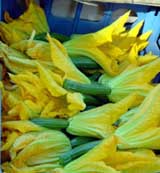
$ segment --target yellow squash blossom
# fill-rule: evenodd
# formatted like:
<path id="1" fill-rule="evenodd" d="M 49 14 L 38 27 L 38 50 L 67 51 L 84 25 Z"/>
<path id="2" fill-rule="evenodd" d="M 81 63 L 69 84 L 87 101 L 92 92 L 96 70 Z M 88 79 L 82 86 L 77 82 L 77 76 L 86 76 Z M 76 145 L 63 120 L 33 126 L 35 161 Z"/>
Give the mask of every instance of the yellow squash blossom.
<path id="1" fill-rule="evenodd" d="M 149 53 L 143 56 L 140 56 L 137 58 L 139 65 L 143 65 L 149 63 L 151 61 L 156 60 L 154 59 L 158 58 L 158 56 L 151 54 L 153 53 Z"/>
<path id="2" fill-rule="evenodd" d="M 68 78 L 84 83 L 90 83 L 90 81 L 83 73 L 79 71 L 68 56 L 68 55 L 65 49 L 62 44 L 53 38 L 51 38 L 48 34 L 48 39 L 50 43 L 50 44 L 46 42 L 42 41 L 35 40 L 29 41 L 31 40 L 24 40 L 18 43 L 13 44 L 12 47 L 20 51 L 25 53 L 30 57 L 35 60 L 39 61 L 42 65 L 52 64 L 53 64 L 54 68 L 54 72 L 56 67 L 58 69 L 62 72 L 60 73 L 64 73 L 64 78 Z"/>
<path id="3" fill-rule="evenodd" d="M 74 92 L 70 92 L 64 89 L 62 86 L 63 77 L 45 68 L 39 64 L 37 64 L 39 74 L 34 74 L 30 72 L 19 73 L 18 75 L 10 75 L 12 82 L 14 82 L 19 88 L 20 90 L 21 100 L 15 105 L 11 107 L 13 108 L 8 110 L 8 114 L 13 115 L 13 113 L 18 111 L 19 109 L 18 115 L 22 121 L 30 118 L 42 116 L 40 117 L 65 117 L 72 116 L 80 111 L 85 109 L 85 105 L 83 96 L 79 93 Z"/>
<path id="4" fill-rule="evenodd" d="M 145 148 L 156 149 L 160 149 L 160 117 L 159 119 L 160 112 L 160 108 L 159 104 L 160 100 L 160 85 L 157 85 L 149 94 L 145 99 L 138 109 L 134 116 L 130 118 L 130 120 L 116 130 L 115 134 L 119 137 L 120 141 L 119 146 L 119 148 L 123 149 L 130 148 Z"/>
<path id="5" fill-rule="evenodd" d="M 112 24 L 101 30 L 94 33 L 87 34 L 79 36 L 74 37 L 70 40 L 64 43 L 64 45 L 66 48 L 70 56 L 86 56 L 92 59 L 98 63 L 104 70 L 107 73 L 112 76 L 114 76 L 118 74 L 124 70 L 124 67 L 126 68 L 129 64 L 133 64 L 137 63 L 138 65 L 137 61 L 138 53 L 145 48 L 148 44 L 147 40 L 151 34 L 151 31 L 148 32 L 139 36 L 138 35 L 143 25 L 143 21 L 137 24 L 135 27 L 128 31 L 127 32 L 124 26 L 124 25 L 127 21 L 129 16 L 129 12 L 125 14 Z M 127 64 L 122 68 L 120 63 L 124 64 L 123 60 L 124 61 L 127 61 Z M 148 61 L 152 61 L 152 59 L 148 59 Z M 82 60 L 83 62 L 83 57 Z"/>
<path id="6" fill-rule="evenodd" d="M 65 78 L 69 78 L 83 83 L 90 83 L 90 81 L 83 73 L 79 71 L 68 56 L 68 54 L 63 45 L 57 40 L 53 38 L 51 38 L 48 34 L 47 36 L 49 43 L 41 41 L 31 40 L 24 40 L 18 43 L 13 44 L 12 47 L 13 48 L 14 48 L 25 53 L 33 59 L 39 60 L 41 63 L 41 61 L 47 64 L 51 63 L 53 66 L 65 73 Z"/>
<path id="7" fill-rule="evenodd" d="M 123 173 L 131 173 L 144 172 L 151 173 L 156 172 L 160 170 L 160 159 L 155 155 L 153 151 L 146 149 L 130 150 L 126 150 L 122 151 L 117 149 L 118 139 L 114 136 L 111 137 L 106 139 L 105 139 L 98 145 L 82 156 L 75 160 L 69 163 L 62 169 L 59 168 L 54 170 L 57 173 L 70 173 L 74 172 L 79 173 L 87 173 L 91 172 L 98 173 L 108 173 L 112 172 Z"/>
<path id="8" fill-rule="evenodd" d="M 17 50 L 26 54 L 33 59 L 38 59 L 46 61 L 50 61 L 51 63 L 51 56 L 49 44 L 48 42 L 37 40 L 23 40 L 21 41 L 20 41 L 11 45 L 11 47 Z"/>
<path id="9" fill-rule="evenodd" d="M 69 41 L 64 44 L 66 48 L 67 46 L 68 48 L 73 46 L 78 47 L 84 47 L 82 46 L 89 47 L 95 47 L 105 43 L 106 42 L 112 42 L 112 35 L 114 34 L 118 34 L 126 30 L 124 26 L 127 21 L 129 17 L 130 12 L 128 12 L 125 14 L 112 24 L 111 25 L 104 28 L 99 31 L 98 31 L 94 33 L 85 34 L 77 37 L 73 38 Z"/>
<path id="10" fill-rule="evenodd" d="M 37 34 L 38 33 L 48 32 L 49 30 L 49 29 L 45 15 L 42 9 L 36 4 L 32 2 L 31 1 L 28 8 L 19 18 L 12 21 L 7 24 L 3 22 L 0 22 L 0 36 L 3 41 L 8 44 L 11 44 L 20 41 L 24 39 L 29 38 L 29 37 L 34 29 L 35 30 Z"/>
<path id="11" fill-rule="evenodd" d="M 40 78 L 42 82 L 45 87 L 53 97 L 56 97 L 51 101 L 49 102 L 51 106 L 51 108 L 47 107 L 50 109 L 49 113 L 50 111 L 49 117 L 53 117 L 57 115 L 61 116 L 66 115 L 72 115 L 76 113 L 85 108 L 85 105 L 83 101 L 83 96 L 79 93 L 71 93 L 66 90 L 60 85 L 54 79 L 55 76 L 51 75 L 52 74 L 46 71 L 43 67 L 39 65 L 39 70 Z M 44 116 L 43 115 L 47 116 L 46 112 L 46 110 L 44 114 L 43 113 L 40 115 Z"/>
<path id="12" fill-rule="evenodd" d="M 130 49 L 133 45 L 134 44 L 136 43 L 137 45 L 138 47 L 138 45 L 143 43 L 145 44 L 149 43 L 147 41 L 150 36 L 152 33 L 152 31 L 149 31 L 139 36 L 138 35 L 142 27 L 143 23 L 143 21 L 141 22 L 139 22 L 136 26 L 132 28 L 128 31 L 118 35 L 113 35 L 113 44 L 121 49 L 126 51 Z"/>
<path id="13" fill-rule="evenodd" d="M 147 40 L 149 37 L 151 33 L 152 32 L 148 32 L 144 34 L 143 34 L 138 37 L 137 36 L 141 28 L 142 28 L 143 22 L 139 22 L 137 25 L 130 30 L 124 33 L 117 35 L 113 35 L 113 39 L 111 43 L 109 42 L 107 42 L 103 44 L 98 46 L 98 48 L 112 59 L 116 59 L 119 63 L 128 60 L 130 60 L 129 57 L 130 54 L 136 61 L 136 57 L 137 57 L 139 52 L 145 48 L 148 44 Z M 136 50 L 134 49 L 134 45 L 136 46 Z M 130 61 L 130 63 L 134 63 L 136 62 Z"/>
<path id="14" fill-rule="evenodd" d="M 57 97 L 65 95 L 67 92 L 67 91 L 57 84 L 53 77 L 53 76 L 50 75 L 47 69 L 45 69 L 40 65 L 38 65 L 38 68 L 41 82 L 42 82 L 46 89 L 47 87 L 48 91 L 52 94 L 50 95 Z"/>
<path id="15" fill-rule="evenodd" d="M 80 55 L 87 56 L 91 58 L 97 62 L 105 71 L 112 75 L 115 75 L 119 73 L 118 69 L 118 65 L 116 59 L 112 59 L 101 50 L 97 47 L 107 42 L 112 42 L 112 38 L 113 34 L 118 34 L 124 31 L 125 30 L 124 25 L 127 21 L 129 16 L 129 12 L 128 12 L 111 25 L 101 30 L 94 33 L 82 35 L 72 39 L 64 44 L 70 56 Z"/>
<path id="16" fill-rule="evenodd" d="M 22 168 L 17 168 L 12 164 L 8 162 L 6 162 L 2 164 L 2 169 L 6 171 L 6 173 L 23 173 L 21 172 L 26 173 L 45 173 L 43 172 L 48 173 L 55 173 L 54 169 L 60 166 L 57 164 L 58 165 L 54 164 L 42 164 L 34 166 L 31 167 L 31 166 L 28 167 L 26 166 Z"/>
<path id="17" fill-rule="evenodd" d="M 65 78 L 72 79 L 76 81 L 78 81 L 82 83 L 90 83 L 90 81 L 83 73 L 79 71 L 68 56 L 68 54 L 66 50 L 61 43 L 57 40 L 53 38 L 51 38 L 48 34 L 48 40 L 50 44 L 51 56 L 52 61 L 54 66 L 58 68 L 63 71 L 64 71 L 65 75 Z"/>
<path id="18" fill-rule="evenodd" d="M 119 118 L 121 115 L 128 111 L 128 109 L 132 107 L 141 102 L 141 98 L 138 95 L 134 94 L 133 94 L 115 104 L 112 104 L 112 103 L 104 105 L 100 107 L 94 108 L 94 109 L 82 112 L 76 115 L 72 118 L 70 119 L 70 123 L 68 128 L 67 129 L 68 132 L 75 135 L 82 136 L 88 136 L 100 138 L 104 138 L 109 136 L 114 133 L 115 129 L 115 128 L 113 125 Z"/>
<path id="19" fill-rule="evenodd" d="M 139 149 L 135 150 L 131 150 L 119 151 L 118 150 L 111 155 L 105 159 L 105 163 L 110 166 L 119 171 L 126 173 L 135 173 L 139 172 L 146 173 L 151 173 L 156 172 L 160 170 L 160 160 L 155 154 L 152 150 L 144 149 Z"/>
<path id="20" fill-rule="evenodd" d="M 154 87 L 153 83 L 152 85 L 152 80 L 160 71 L 160 60 L 158 59 L 155 60 L 149 63 L 139 67 L 128 68 L 128 70 L 126 70 L 119 75 L 115 77 L 112 78 L 107 75 L 102 77 L 100 81 L 100 82 L 110 87 L 111 89 L 111 94 L 109 95 L 109 99 L 114 102 L 116 102 L 120 100 L 130 94 L 136 91 L 137 92 L 141 95 L 145 97 Z"/>
<path id="21" fill-rule="evenodd" d="M 41 131 L 46 129 L 42 127 L 35 124 L 30 121 L 26 120 L 18 120 L 16 121 L 8 121 L 2 122 L 2 128 L 10 131 L 17 131 L 21 133 L 24 133 L 34 131 Z"/>
<path id="22" fill-rule="evenodd" d="M 131 117 L 135 115 L 138 110 L 139 107 L 135 107 L 131 109 L 127 112 L 123 114 L 120 118 L 115 124 L 116 125 L 120 126 L 124 124 L 125 123 L 130 120 Z"/>
<path id="23" fill-rule="evenodd" d="M 16 139 L 18 137 L 19 137 L 20 134 L 18 132 L 12 131 L 14 132 L 9 133 L 8 136 L 4 136 L 7 138 L 5 142 L 3 140 L 4 144 L 3 143 L 2 147 L 1 151 L 5 151 L 9 150 L 12 145 Z"/>
<path id="24" fill-rule="evenodd" d="M 69 151 L 71 148 L 69 139 L 65 136 L 62 132 L 53 130 L 44 130 L 46 131 L 38 132 L 32 132 L 26 133 L 17 138 L 12 146 L 10 150 L 11 160 L 10 164 L 4 164 L 3 169 L 4 167 L 4 171 L 8 169 L 12 169 L 13 172 L 17 170 L 24 170 L 28 167 L 29 171 L 32 170 L 36 169 L 36 165 L 41 165 L 41 172 L 48 165 L 48 170 L 50 165 L 50 169 L 55 167 L 60 167 L 59 162 L 59 156 L 65 152 Z M 51 168 L 51 165 L 55 165 L 53 166 Z M 43 166 L 44 163 L 44 168 Z"/>
<path id="25" fill-rule="evenodd" d="M 52 70 L 55 69 L 51 61 L 49 61 L 38 59 L 31 59 L 26 55 L 8 46 L 1 42 L 0 43 L 0 55 L 1 55 L 0 59 L 2 59 L 5 65 L 11 72 L 16 73 L 16 74 L 24 71 L 37 72 L 37 66 L 36 64 L 37 62 L 41 64 L 47 68 L 52 69 Z"/>
<path id="26" fill-rule="evenodd" d="M 3 136 L 2 151 L 9 151 L 10 148 L 18 137 L 23 133 L 35 131 L 42 131 L 46 129 L 42 127 L 35 124 L 30 121 L 26 121 L 9 119 L 9 120 L 10 121 L 6 120 L 2 122 Z"/>
<path id="27" fill-rule="evenodd" d="M 2 101 L 3 111 L 6 112 L 11 109 L 18 104 L 21 99 L 20 94 L 20 93 L 17 89 L 13 91 L 8 91 L 4 89 L 3 92 L 2 97 Z"/>
<path id="28" fill-rule="evenodd" d="M 92 172 L 97 173 L 121 173 L 113 168 L 105 164 L 104 159 L 108 157 L 109 155 L 113 154 L 116 149 L 116 147 L 117 141 L 115 137 L 111 137 L 111 138 L 103 140 L 101 143 L 85 154 L 79 158 L 73 161 L 68 164 L 62 169 L 61 168 L 55 169 L 55 172 L 58 173 L 88 173 Z"/>

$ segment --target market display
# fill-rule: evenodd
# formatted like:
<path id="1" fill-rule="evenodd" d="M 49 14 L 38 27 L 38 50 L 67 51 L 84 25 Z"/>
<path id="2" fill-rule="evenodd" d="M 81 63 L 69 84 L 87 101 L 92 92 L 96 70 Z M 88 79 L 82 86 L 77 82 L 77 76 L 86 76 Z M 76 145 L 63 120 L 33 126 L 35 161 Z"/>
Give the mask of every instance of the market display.
<path id="1" fill-rule="evenodd" d="M 2 92 L 2 170 L 6 173 L 122 173 L 156 173 L 160 171 L 160 85 L 153 82 L 153 80 L 160 71 L 160 61 L 159 57 L 151 53 L 143 54 L 139 53 L 148 46 L 148 39 L 153 32 L 140 33 L 143 26 L 143 21 L 139 23 L 129 30 L 126 26 L 130 13 L 126 13 L 110 25 L 96 32 L 80 35 L 73 35 L 69 37 L 59 34 L 51 32 L 47 23 L 46 16 L 41 7 L 31 1 L 27 10 L 19 18 L 13 19 L 9 16 L 5 17 L 6 22 L 0 22 L 0 62 L 3 67 L 2 80 L 0 83 L 0 88 Z"/>

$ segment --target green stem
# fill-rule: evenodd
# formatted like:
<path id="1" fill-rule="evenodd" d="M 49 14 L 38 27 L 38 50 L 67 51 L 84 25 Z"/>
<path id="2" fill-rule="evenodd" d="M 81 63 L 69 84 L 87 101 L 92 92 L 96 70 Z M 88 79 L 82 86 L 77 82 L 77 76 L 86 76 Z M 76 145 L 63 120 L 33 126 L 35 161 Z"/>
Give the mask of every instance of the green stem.
<path id="1" fill-rule="evenodd" d="M 32 121 L 32 122 L 43 127 L 45 127 L 51 129 L 63 129 L 68 127 L 69 123 L 67 120 L 63 119 L 49 118 L 35 118 L 30 120 Z"/>
<path id="2" fill-rule="evenodd" d="M 80 145 L 84 144 L 88 142 L 90 142 L 96 139 L 89 137 L 75 137 L 75 138 L 71 140 L 71 143 L 72 147 L 76 147 Z"/>
<path id="3" fill-rule="evenodd" d="M 63 86 L 65 89 L 73 91 L 78 92 L 85 94 L 92 95 L 106 95 L 106 96 L 111 93 L 111 89 L 105 85 L 100 84 L 95 82 L 95 83 L 88 84 L 84 84 L 80 83 L 70 80 L 66 79 L 63 84 Z"/>
<path id="4" fill-rule="evenodd" d="M 84 102 L 88 105 L 95 105 L 96 106 L 101 105 L 101 102 L 94 97 L 89 95 L 85 95 L 84 93 L 83 97 L 84 95 Z"/>
<path id="5" fill-rule="evenodd" d="M 71 57 L 72 62 L 76 65 L 76 67 L 80 68 L 81 69 L 101 69 L 101 67 L 93 60 L 87 57 Z"/>
<path id="6" fill-rule="evenodd" d="M 60 156 L 60 164 L 63 166 L 70 162 L 71 161 L 77 158 L 86 153 L 100 143 L 100 140 L 96 140 L 98 141 L 93 141 L 85 144 L 79 145 L 81 146 L 76 147 L 73 149 L 67 152 Z"/>

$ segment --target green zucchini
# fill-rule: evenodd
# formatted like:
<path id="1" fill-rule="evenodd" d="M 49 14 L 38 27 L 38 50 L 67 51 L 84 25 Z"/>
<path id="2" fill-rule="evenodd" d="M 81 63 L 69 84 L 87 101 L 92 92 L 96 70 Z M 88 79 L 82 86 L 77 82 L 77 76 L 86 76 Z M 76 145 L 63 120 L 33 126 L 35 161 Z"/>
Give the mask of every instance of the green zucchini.
<path id="1" fill-rule="evenodd" d="M 51 129 L 63 129 L 68 127 L 69 123 L 68 121 L 64 119 L 50 118 L 35 118 L 30 120 L 32 121 L 32 122 L 43 127 L 45 127 Z"/>
<path id="2" fill-rule="evenodd" d="M 90 84 L 86 84 L 78 83 L 78 82 L 66 79 L 63 84 L 63 86 L 65 89 L 73 91 L 83 93 L 81 94 L 96 95 L 106 95 L 106 96 L 111 93 L 111 89 L 105 85 L 100 84 L 97 82 L 92 83 Z"/>
<path id="3" fill-rule="evenodd" d="M 101 69 L 101 67 L 93 60 L 87 57 L 71 57 L 72 62 L 76 65 L 76 67 L 80 68 L 81 69 Z"/>
<path id="4" fill-rule="evenodd" d="M 76 147 L 60 156 L 60 163 L 63 167 L 64 166 L 71 161 L 77 158 L 86 153 L 100 143 L 100 140 L 96 140 L 98 141 L 94 141 L 84 144 L 81 145 Z"/>
<path id="5" fill-rule="evenodd" d="M 89 137 L 75 137 L 75 138 L 71 140 L 71 144 L 73 148 L 78 146 L 92 141 L 96 139 Z"/>

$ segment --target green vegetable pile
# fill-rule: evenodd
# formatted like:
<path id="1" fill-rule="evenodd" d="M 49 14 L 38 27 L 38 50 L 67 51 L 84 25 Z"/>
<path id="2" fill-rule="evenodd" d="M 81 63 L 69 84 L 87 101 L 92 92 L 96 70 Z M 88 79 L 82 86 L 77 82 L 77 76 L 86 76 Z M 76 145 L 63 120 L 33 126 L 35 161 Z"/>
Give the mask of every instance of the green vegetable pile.
<path id="1" fill-rule="evenodd" d="M 5 16 L 5 22 L 0 22 L 0 67 L 2 67 L 0 87 L 2 94 L 2 145 L 1 149 L 2 157 L 2 168 L 5 173 L 156 173 L 160 172 L 160 84 L 153 83 L 153 80 L 160 71 L 160 59 L 151 53 L 140 55 L 140 52 L 146 48 L 148 44 L 148 39 L 152 33 L 151 31 L 141 34 L 140 30 L 143 26 L 143 21 L 128 31 L 125 26 L 129 18 L 130 12 L 128 12 L 110 25 L 96 32 L 82 35 L 73 35 L 69 37 L 59 34 L 50 31 L 43 9 L 32 1 L 28 5 L 27 11 L 16 19 L 12 19 L 6 11 Z"/>

